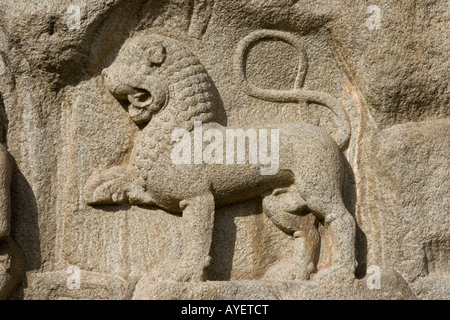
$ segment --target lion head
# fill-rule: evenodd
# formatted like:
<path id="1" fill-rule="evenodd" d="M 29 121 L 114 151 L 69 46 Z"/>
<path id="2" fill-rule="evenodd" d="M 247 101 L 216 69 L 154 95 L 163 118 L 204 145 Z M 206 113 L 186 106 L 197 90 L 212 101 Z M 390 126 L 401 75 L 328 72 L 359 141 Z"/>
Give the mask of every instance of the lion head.
<path id="1" fill-rule="evenodd" d="M 132 120 L 137 124 L 145 124 L 157 117 L 164 122 L 170 121 L 173 126 L 174 120 L 178 124 L 184 123 L 183 127 L 197 121 L 208 122 L 214 118 L 215 108 L 215 101 L 212 88 L 213 84 L 205 69 L 195 56 L 185 47 L 175 40 L 161 35 L 149 34 L 144 31 L 130 38 L 122 47 L 112 65 L 101 73 L 107 90 L 117 99 L 125 102 L 128 106 L 128 112 Z"/>

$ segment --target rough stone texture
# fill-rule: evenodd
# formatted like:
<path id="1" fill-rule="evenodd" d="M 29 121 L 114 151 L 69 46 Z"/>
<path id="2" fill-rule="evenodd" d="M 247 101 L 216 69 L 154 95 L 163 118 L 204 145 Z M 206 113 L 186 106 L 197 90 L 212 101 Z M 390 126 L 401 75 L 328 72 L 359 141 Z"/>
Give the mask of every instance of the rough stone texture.
<path id="1" fill-rule="evenodd" d="M 138 283 L 134 291 L 133 300 L 218 300 L 314 300 L 373 300 L 377 299 L 410 300 L 417 299 L 408 285 L 395 271 L 389 270 L 381 273 L 386 282 L 380 289 L 370 290 L 366 284 L 367 279 L 356 280 L 338 279 L 331 283 L 327 281 L 238 281 L 172 284 L 174 283 L 153 282 L 144 276 Z"/>
<path id="2" fill-rule="evenodd" d="M 432 298 L 435 291 L 435 297 L 448 297 L 450 280 L 449 254 L 450 250 L 450 218 L 449 180 L 450 168 L 448 160 L 450 155 L 450 122 L 446 120 L 434 121 L 399 125 L 380 131 L 373 137 L 371 162 L 374 168 L 369 182 L 377 192 L 370 210 L 379 216 L 378 224 L 374 229 L 382 241 L 376 243 L 377 249 L 383 253 L 383 263 L 394 266 L 417 291 L 418 296 Z"/>
<path id="3" fill-rule="evenodd" d="M 0 297 L 18 299 L 406 299 L 450 299 L 449 100 L 450 39 L 448 33 L 450 18 L 448 0 L 399 1 L 309 0 L 98 0 L 2 0 L 0 6 L 0 137 L 3 144 L 0 159 L 11 158 L 11 167 L 0 166 Z M 205 121 L 205 128 L 280 128 L 280 166 L 293 172 L 264 180 L 249 167 L 238 169 L 206 165 L 175 170 L 166 151 L 158 148 L 169 140 L 174 127 L 188 120 Z M 381 288 L 370 290 L 367 285 L 373 266 L 381 266 Z M 68 266 L 80 268 L 80 289 L 68 288 Z M 374 17 L 373 4 L 380 9 L 379 29 L 370 27 Z M 209 193 L 202 189 L 204 181 L 220 186 Z M 76 6 L 80 11 L 80 28 L 70 28 L 76 20 Z"/>
<path id="4" fill-rule="evenodd" d="M 130 299 L 133 286 L 133 282 L 129 283 L 120 277 L 91 272 L 81 271 L 81 278 L 83 280 L 79 288 L 71 286 L 67 284 L 68 274 L 65 272 L 58 271 L 54 272 L 38 273 L 29 274 L 25 283 L 19 288 L 15 294 L 15 299 L 40 300 L 87 300 L 91 299 L 102 300 L 121 300 Z"/>

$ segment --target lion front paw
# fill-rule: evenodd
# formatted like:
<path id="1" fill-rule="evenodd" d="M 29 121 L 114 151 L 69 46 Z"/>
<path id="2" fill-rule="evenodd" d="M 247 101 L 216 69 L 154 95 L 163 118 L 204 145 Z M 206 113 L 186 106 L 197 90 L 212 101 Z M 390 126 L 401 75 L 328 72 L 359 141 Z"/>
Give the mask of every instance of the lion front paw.
<path id="1" fill-rule="evenodd" d="M 113 180 L 114 181 L 109 181 L 98 186 L 93 187 L 89 186 L 86 188 L 90 188 L 94 190 L 86 193 L 86 200 L 87 204 L 91 205 L 110 204 L 120 204 L 125 203 L 129 200 L 126 194 L 126 191 L 121 189 L 120 182 Z"/>
<path id="2" fill-rule="evenodd" d="M 119 168 L 114 168 L 105 171 L 99 174 L 93 174 L 88 180 L 85 187 L 85 200 L 88 205 L 122 204 L 129 202 L 127 192 L 128 194 L 130 176 L 127 175 L 127 171 Z"/>

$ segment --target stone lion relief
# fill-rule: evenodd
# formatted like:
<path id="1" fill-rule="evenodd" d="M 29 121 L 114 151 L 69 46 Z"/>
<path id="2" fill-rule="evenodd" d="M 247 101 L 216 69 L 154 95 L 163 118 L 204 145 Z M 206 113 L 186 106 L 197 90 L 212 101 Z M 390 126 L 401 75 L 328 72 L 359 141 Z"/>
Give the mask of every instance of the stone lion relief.
<path id="1" fill-rule="evenodd" d="M 355 263 L 355 221 L 344 205 L 342 194 L 345 161 L 340 147 L 344 148 L 348 141 L 350 128 L 345 112 L 335 100 L 325 93 L 302 89 L 307 63 L 306 55 L 300 43 L 290 34 L 263 30 L 251 34 L 242 40 L 237 49 L 236 60 L 237 79 L 249 95 L 262 99 L 280 102 L 299 102 L 320 104 L 330 109 L 340 120 L 342 132 L 333 137 L 322 129 L 308 123 L 278 124 L 255 129 L 279 130 L 279 144 L 271 139 L 271 148 L 276 147 L 279 151 L 278 171 L 269 175 L 261 174 L 264 165 L 247 163 L 234 165 L 197 163 L 191 164 L 174 164 L 171 153 L 175 144 L 172 133 L 177 129 L 183 129 L 192 136 L 200 123 L 204 130 L 214 130 L 224 136 L 230 128 L 219 124 L 216 117 L 220 107 L 217 91 L 205 68 L 191 51 L 173 38 L 142 32 L 126 41 L 113 63 L 102 74 L 106 88 L 127 110 L 130 117 L 141 130 L 136 139 L 129 163 L 94 173 L 87 182 L 85 188 L 86 202 L 90 205 L 120 204 L 153 205 L 171 212 L 182 214 L 184 242 L 182 261 L 177 270 L 158 280 L 192 281 L 205 281 L 210 260 L 215 208 L 261 197 L 264 212 L 274 224 L 284 232 L 298 239 L 304 238 L 303 245 L 304 254 L 300 260 L 298 279 L 309 279 L 315 269 L 314 262 L 318 247 L 317 221 L 321 221 L 328 230 L 332 241 L 332 266 L 319 272 L 314 279 L 323 279 L 338 273 L 354 277 Z M 290 43 L 298 50 L 300 66 L 294 90 L 284 92 L 258 88 L 247 81 L 245 73 L 245 56 L 251 43 L 264 38 L 272 38 Z"/>

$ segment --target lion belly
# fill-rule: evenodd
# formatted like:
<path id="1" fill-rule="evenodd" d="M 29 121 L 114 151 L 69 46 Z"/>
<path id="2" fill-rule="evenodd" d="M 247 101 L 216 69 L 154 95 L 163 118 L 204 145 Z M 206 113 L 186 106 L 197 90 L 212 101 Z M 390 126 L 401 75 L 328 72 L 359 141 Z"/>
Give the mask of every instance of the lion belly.
<path id="1" fill-rule="evenodd" d="M 261 175 L 260 168 L 259 166 L 242 165 L 231 165 L 227 166 L 218 166 L 212 175 L 211 182 L 212 189 L 216 200 L 216 205 L 221 206 L 245 201 L 253 199 L 259 196 L 264 192 L 272 189 L 278 186 L 291 184 L 294 181 L 293 176 L 291 171 L 282 170 L 274 175 Z"/>
<path id="2" fill-rule="evenodd" d="M 320 185 L 322 189 L 331 188 L 337 191 L 342 179 L 343 165 L 341 150 L 329 134 L 323 130 L 315 126 L 303 123 L 297 124 L 286 124 L 270 126 L 264 128 L 279 130 L 279 160 L 278 172 L 272 175 L 263 175 L 260 167 L 268 167 L 257 165 L 219 165 L 210 169 L 210 177 L 215 195 L 217 205 L 225 205 L 252 199 L 259 196 L 264 192 L 279 187 L 286 187 L 300 181 L 315 187 Z"/>

